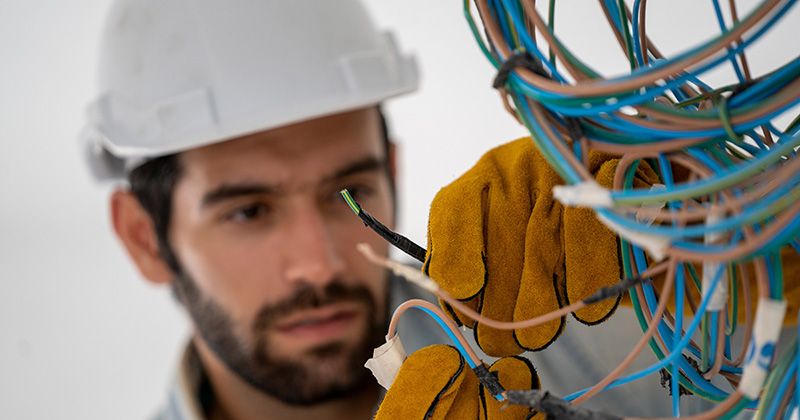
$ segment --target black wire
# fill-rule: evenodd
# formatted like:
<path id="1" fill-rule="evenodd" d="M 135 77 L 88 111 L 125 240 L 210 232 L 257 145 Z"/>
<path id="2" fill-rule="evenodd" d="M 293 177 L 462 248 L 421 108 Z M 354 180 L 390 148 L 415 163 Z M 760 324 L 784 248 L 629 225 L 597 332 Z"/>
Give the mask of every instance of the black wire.
<path id="1" fill-rule="evenodd" d="M 391 230 L 379 221 L 372 217 L 369 213 L 359 206 L 360 210 L 358 215 L 366 226 L 370 228 L 377 233 L 391 244 L 420 262 L 424 262 L 426 254 L 426 249 L 418 245 L 409 239 Z"/>

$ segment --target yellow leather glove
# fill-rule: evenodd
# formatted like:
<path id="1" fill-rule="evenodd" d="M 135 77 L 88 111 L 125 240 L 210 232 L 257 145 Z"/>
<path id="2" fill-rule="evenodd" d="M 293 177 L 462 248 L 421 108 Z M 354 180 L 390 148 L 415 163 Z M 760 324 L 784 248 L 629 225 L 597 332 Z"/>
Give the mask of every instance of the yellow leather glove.
<path id="1" fill-rule="evenodd" d="M 616 283 L 621 279 L 616 235 L 599 222 L 590 209 L 566 208 L 552 197 L 552 187 L 564 183 L 528 137 L 501 146 L 487 152 L 474 167 L 438 193 L 433 201 L 429 219 L 427 253 L 423 270 L 445 290 L 483 315 L 499 321 L 520 321 L 536 317 L 555 310 L 567 303 L 582 300 L 602 287 Z M 562 318 L 521 330 L 498 330 L 473 322 L 444 303 L 444 308 L 454 320 L 475 329 L 476 342 L 487 354 L 498 357 L 518 354 L 526 350 L 541 350 L 558 337 L 566 321 Z M 601 184 L 610 187 L 618 159 L 611 155 L 591 152 L 589 169 Z M 589 324 L 603 322 L 618 305 L 618 298 L 584 308 L 576 313 L 576 319 Z M 657 181 L 657 177 L 645 163 L 637 171 L 637 182 L 640 187 Z"/>
<path id="2" fill-rule="evenodd" d="M 507 405 L 503 402 L 497 401 L 481 384 L 477 376 L 455 348 L 445 345 L 433 345 L 413 353 L 405 360 L 379 408 L 375 420 L 442 420 L 446 419 L 461 420 L 479 419 L 498 420 L 525 420 L 532 413 L 532 409 L 524 406 Z M 509 357 L 498 360 L 489 368 L 489 372 L 497 372 L 499 382 L 506 389 L 517 389 L 526 390 L 539 388 L 538 377 L 535 370 L 528 360 L 520 357 Z M 536 419 L 544 419 L 543 414 L 536 414 Z"/>

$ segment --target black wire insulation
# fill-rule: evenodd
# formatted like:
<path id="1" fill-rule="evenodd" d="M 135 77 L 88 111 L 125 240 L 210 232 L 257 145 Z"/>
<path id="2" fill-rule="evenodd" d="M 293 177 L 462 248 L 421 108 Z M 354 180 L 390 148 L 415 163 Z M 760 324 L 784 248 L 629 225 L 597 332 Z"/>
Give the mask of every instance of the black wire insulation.
<path id="1" fill-rule="evenodd" d="M 409 239 L 393 231 L 370 215 L 369 213 L 359 206 L 360 210 L 357 214 L 368 228 L 370 228 L 377 233 L 391 244 L 420 262 L 424 262 L 426 254 L 426 249 L 418 245 Z"/>

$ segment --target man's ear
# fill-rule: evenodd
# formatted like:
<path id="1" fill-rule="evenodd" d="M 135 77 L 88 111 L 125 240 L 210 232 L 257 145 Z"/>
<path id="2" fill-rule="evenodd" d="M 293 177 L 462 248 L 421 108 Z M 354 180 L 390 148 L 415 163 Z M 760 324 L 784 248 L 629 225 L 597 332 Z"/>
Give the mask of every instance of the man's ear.
<path id="1" fill-rule="evenodd" d="M 111 218 L 115 232 L 142 275 L 148 280 L 154 283 L 168 283 L 172 281 L 174 275 L 161 256 L 154 224 L 150 216 L 141 206 L 137 198 L 130 191 L 118 190 L 112 194 L 110 201 Z"/>

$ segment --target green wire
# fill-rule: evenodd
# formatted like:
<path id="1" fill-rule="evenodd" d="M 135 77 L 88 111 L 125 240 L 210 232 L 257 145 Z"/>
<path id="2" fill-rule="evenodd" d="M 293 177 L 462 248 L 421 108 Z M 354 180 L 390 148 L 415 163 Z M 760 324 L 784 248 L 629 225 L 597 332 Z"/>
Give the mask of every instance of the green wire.
<path id="1" fill-rule="evenodd" d="M 782 397 L 782 395 L 776 395 L 781 381 L 784 377 L 797 356 L 798 348 L 798 344 L 797 340 L 792 340 L 792 344 L 782 356 L 774 368 L 769 371 L 765 384 L 763 393 L 758 405 L 756 420 L 761 420 L 766 413 L 776 397 Z"/>
<path id="2" fill-rule="evenodd" d="M 721 402 L 725 398 L 711 394 L 700 388 L 689 380 L 682 373 L 679 378 L 679 384 L 696 395 L 704 399 L 714 402 Z M 632 289 L 628 291 L 637 320 L 643 333 L 647 331 L 648 325 L 641 304 L 635 291 Z M 633 274 L 632 267 L 633 262 L 630 253 L 630 243 L 620 236 L 620 244 L 622 252 L 622 256 L 623 270 L 626 277 L 632 277 Z M 658 360 L 663 360 L 665 356 L 657 344 L 654 338 L 651 337 L 648 344 Z M 630 188 L 633 179 L 629 179 L 624 186 Z M 693 267 L 689 269 L 693 272 Z M 687 266 L 691 267 L 691 263 Z"/>
<path id="3" fill-rule="evenodd" d="M 701 184 L 697 183 L 671 191 L 652 191 L 644 192 L 630 196 L 620 196 L 614 197 L 614 204 L 620 206 L 637 206 L 642 204 L 657 203 L 665 201 L 675 201 L 708 195 L 725 188 L 735 185 L 760 173 L 768 167 L 781 160 L 786 155 L 793 152 L 796 147 L 800 146 L 800 134 L 785 143 L 781 143 L 772 149 L 772 153 L 763 157 L 758 161 L 753 161 L 741 166 L 738 170 L 719 177 L 713 182 Z"/>
<path id="4" fill-rule="evenodd" d="M 773 277 L 771 295 L 771 299 L 782 300 L 783 298 L 783 273 L 781 257 L 779 252 L 772 252 L 768 254 L 773 266 Z"/>
<path id="5" fill-rule="evenodd" d="M 709 323 L 709 315 L 706 311 L 702 316 L 700 331 L 702 339 L 701 350 L 701 370 L 705 373 L 710 367 L 710 361 L 709 361 L 711 349 L 710 350 Z"/>
<path id="6" fill-rule="evenodd" d="M 719 420 L 729 420 L 731 419 L 745 408 L 746 406 L 752 402 L 752 400 L 744 397 L 741 401 L 730 410 L 723 415 L 724 416 L 719 417 Z"/>
<path id="7" fill-rule="evenodd" d="M 731 290 L 731 300 L 732 298 L 731 308 L 729 308 L 729 324 L 726 328 L 726 335 L 731 336 L 735 333 L 738 325 L 738 286 L 738 275 L 733 264 L 729 263 L 728 265 L 729 275 L 729 290 Z"/>
<path id="8" fill-rule="evenodd" d="M 735 142 L 742 142 L 742 137 L 736 134 L 731 123 L 727 107 L 727 99 L 725 96 L 721 96 L 716 107 L 718 112 L 719 117 L 725 131 L 730 139 Z"/>
<path id="9" fill-rule="evenodd" d="M 629 22 L 626 15 L 625 11 L 627 8 L 623 0 L 618 0 L 618 7 L 620 16 L 621 28 L 624 36 L 625 44 L 626 51 L 630 66 L 632 70 L 636 70 L 636 62 L 634 56 Z"/>
<path id="10" fill-rule="evenodd" d="M 784 132 L 789 132 L 796 128 L 799 124 L 800 126 L 800 114 L 798 114 L 788 126 Z"/>
<path id="11" fill-rule="evenodd" d="M 357 215 L 361 213 L 361 209 L 360 207 L 354 200 L 347 189 L 344 189 L 340 191 L 341 196 L 342 195 L 349 206 Z"/>
<path id="12" fill-rule="evenodd" d="M 499 62 L 489 50 L 483 40 L 473 18 L 471 13 L 470 2 L 469 0 L 464 0 L 464 6 L 463 10 L 469 25 L 474 38 L 485 56 L 496 69 L 500 66 Z"/>

